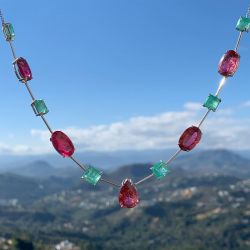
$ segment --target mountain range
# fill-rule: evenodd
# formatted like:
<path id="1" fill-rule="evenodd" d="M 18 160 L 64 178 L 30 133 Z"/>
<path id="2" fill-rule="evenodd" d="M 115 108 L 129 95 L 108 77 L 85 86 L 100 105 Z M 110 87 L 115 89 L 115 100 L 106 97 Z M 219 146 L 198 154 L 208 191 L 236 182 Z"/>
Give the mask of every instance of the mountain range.
<path id="1" fill-rule="evenodd" d="M 155 162 L 161 159 L 163 160 L 175 152 L 175 149 L 160 150 L 128 151 L 104 152 L 95 152 L 89 151 L 85 152 L 75 153 L 75 157 L 80 161 L 87 164 L 91 164 L 106 171 L 111 171 L 115 168 L 126 165 L 137 163 L 151 162 Z M 51 154 L 43 155 L 6 155 L 0 155 L 0 171 L 1 171 L 27 165 L 32 164 L 37 161 L 46 161 L 51 165 L 57 168 L 66 167 L 73 163 L 68 159 L 62 157 L 56 153 Z M 242 158 L 250 159 L 250 151 L 233 151 L 238 155 L 244 157 Z M 189 152 L 187 156 L 204 152 L 198 149 L 193 152 Z M 212 152 L 220 152 L 224 150 L 209 150 Z"/>
<path id="2" fill-rule="evenodd" d="M 206 151 L 199 151 L 192 154 L 188 154 L 185 152 L 178 157 L 174 162 L 169 165 L 172 172 L 175 169 L 180 169 L 186 170 L 194 174 L 211 173 L 216 173 L 234 175 L 241 177 L 250 177 L 250 159 L 245 158 L 233 152 L 226 150 L 208 150 Z M 15 163 L 11 167 L 7 168 L 1 167 L 0 173 L 11 173 L 27 177 L 42 179 L 54 176 L 55 177 L 69 178 L 74 177 L 76 178 L 81 176 L 81 170 L 77 168 L 77 166 L 68 161 L 68 166 L 54 166 L 45 160 L 39 160 L 24 164 Z M 150 173 L 149 167 L 155 162 L 152 161 L 143 161 L 140 163 L 136 163 L 125 165 L 119 167 L 107 169 L 105 168 L 101 169 L 106 173 L 112 177 L 125 176 L 138 178 L 146 174 Z M 131 170 L 130 165 L 134 166 Z M 158 158 L 159 161 L 162 158 Z"/>
<path id="3" fill-rule="evenodd" d="M 160 250 L 248 250 L 250 245 L 250 160 L 227 150 L 197 152 L 192 154 L 183 154 L 169 166 L 171 172 L 162 180 L 157 180 L 153 178 L 137 187 L 140 201 L 139 205 L 133 209 L 120 209 L 118 201 L 119 189 L 102 183 L 93 186 L 81 180 L 82 171 L 71 164 L 66 167 L 56 167 L 44 160 L 36 161 L 27 164 L 13 165 L 10 169 L 6 169 L 0 173 L 0 249 L 19 250 L 53 250 L 57 244 L 75 246 L 69 249 L 86 250 L 135 250 L 139 249 Z M 131 178 L 134 182 L 151 173 L 149 168 L 153 162 L 145 162 L 125 165 L 109 171 L 104 175 L 120 184 L 124 178 Z"/>

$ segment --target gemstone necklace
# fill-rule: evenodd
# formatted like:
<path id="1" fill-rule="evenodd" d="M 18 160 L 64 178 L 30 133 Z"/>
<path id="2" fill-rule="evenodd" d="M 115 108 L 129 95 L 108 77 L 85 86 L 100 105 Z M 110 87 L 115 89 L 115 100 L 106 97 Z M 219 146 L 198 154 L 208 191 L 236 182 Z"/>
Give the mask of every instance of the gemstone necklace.
<path id="1" fill-rule="evenodd" d="M 81 178 L 90 184 L 95 185 L 100 181 L 118 188 L 120 189 L 118 199 L 121 207 L 132 208 L 136 206 L 139 202 L 136 186 L 154 177 L 161 179 L 166 176 L 169 171 L 169 165 L 182 151 L 190 151 L 200 142 L 202 135 L 200 128 L 211 111 L 215 112 L 221 101 L 219 95 L 225 84 L 228 77 L 232 77 L 237 70 L 239 65 L 240 57 L 238 51 L 242 37 L 244 32 L 248 32 L 250 28 L 250 8 L 249 6 L 246 16 L 241 16 L 236 25 L 236 30 L 240 31 L 234 50 L 228 50 L 222 57 L 218 66 L 218 72 L 222 77 L 215 95 L 209 94 L 209 95 L 203 105 L 207 110 L 205 114 L 197 126 L 192 126 L 186 129 L 179 138 L 179 149 L 166 161 L 160 161 L 156 163 L 150 168 L 151 174 L 140 180 L 134 183 L 133 183 L 131 179 L 125 179 L 121 185 L 103 177 L 102 172 L 92 166 L 80 163 L 73 155 L 75 150 L 73 143 L 67 135 L 61 131 L 53 131 L 45 116 L 49 111 L 44 101 L 45 100 L 35 98 L 31 89 L 28 83 L 28 81 L 32 80 L 32 73 L 28 63 L 23 57 L 17 57 L 13 45 L 15 34 L 12 24 L 5 22 L 2 14 L 0 10 L 0 16 L 2 23 L 2 29 L 6 40 L 9 44 L 14 59 L 13 64 L 15 73 L 19 81 L 23 83 L 27 90 L 32 100 L 31 106 L 36 116 L 40 116 L 44 123 L 51 134 L 50 141 L 57 152 L 64 157 L 68 157 L 83 170 L 83 174 Z"/>

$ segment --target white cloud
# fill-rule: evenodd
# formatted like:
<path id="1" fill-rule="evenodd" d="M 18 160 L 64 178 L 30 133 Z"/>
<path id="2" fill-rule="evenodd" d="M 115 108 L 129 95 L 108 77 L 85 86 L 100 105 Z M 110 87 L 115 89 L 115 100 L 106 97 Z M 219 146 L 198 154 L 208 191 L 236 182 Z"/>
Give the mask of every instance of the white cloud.
<path id="1" fill-rule="evenodd" d="M 167 145 L 173 145 L 173 142 L 176 141 L 176 134 L 180 133 L 182 122 L 188 124 L 188 120 L 193 119 L 196 113 L 185 111 L 183 112 L 169 112 L 154 116 L 146 117 L 141 116 L 132 118 L 126 121 L 118 122 L 107 125 L 102 125 L 90 127 L 85 129 L 72 127 L 62 130 L 71 137 L 75 144 L 77 144 L 80 150 L 114 151 L 117 150 L 131 150 L 135 149 L 138 150 L 170 147 Z M 43 141 L 48 140 L 49 136 L 49 132 L 41 130 L 32 130 L 31 133 L 33 136 L 38 137 Z M 175 124 L 180 124 L 177 126 L 173 125 Z"/>
<path id="2" fill-rule="evenodd" d="M 0 144 L 0 148 L 1 154 L 18 154 L 16 155 L 28 154 L 31 149 L 30 150 L 29 146 L 25 145 L 19 145 L 11 146 L 7 144 L 1 143 Z"/>
<path id="3" fill-rule="evenodd" d="M 192 125 L 196 125 L 206 111 L 206 109 L 200 110 L 197 105 L 189 103 L 185 105 L 186 110 L 182 112 L 168 112 L 154 116 L 146 117 L 141 116 L 132 118 L 128 120 L 106 125 L 95 126 L 87 128 L 79 128 L 73 127 L 64 129 L 64 132 L 70 136 L 80 151 L 84 150 L 105 151 L 128 150 L 163 149 L 172 148 L 176 147 L 180 134 L 188 127 Z M 250 145 L 246 142 L 250 139 L 250 119 L 236 119 L 232 110 L 229 109 L 225 110 L 221 110 L 217 113 L 212 112 L 206 121 L 203 128 L 204 136 L 200 146 L 204 148 L 217 148 L 240 149 L 250 149 Z M 32 130 L 32 136 L 40 137 L 42 141 L 47 141 L 49 136 L 48 131 L 38 130 Z"/>
<path id="4" fill-rule="evenodd" d="M 245 107 L 250 107 L 250 100 L 248 101 L 247 101 L 241 104 L 243 105 L 240 106 Z"/>
<path id="5" fill-rule="evenodd" d="M 6 143 L 0 143 L 0 154 L 3 155 L 36 155 L 40 154 L 51 153 L 52 152 L 52 148 L 50 144 L 50 143 L 43 144 L 39 146 L 28 145 L 22 144 L 11 145 Z M 38 142 L 37 144 L 39 144 Z"/>
<path id="6" fill-rule="evenodd" d="M 188 127 L 193 125 L 197 125 L 200 120 L 207 110 L 204 108 L 200 109 L 201 104 L 195 103 L 188 103 L 184 105 L 185 109 L 181 112 L 167 112 L 153 116 L 141 116 L 133 117 L 128 120 L 107 124 L 85 128 L 70 127 L 60 129 L 70 136 L 76 147 L 78 152 L 91 150 L 96 151 L 136 150 L 155 149 L 168 149 L 177 147 L 178 139 L 181 133 Z M 234 117 L 234 112 L 230 109 L 226 110 L 221 110 L 215 113 L 212 112 L 202 127 L 203 137 L 199 147 L 204 148 L 250 149 L 249 141 L 250 137 L 250 119 L 244 118 L 238 118 Z M 32 147 L 24 145 L 18 145 L 14 147 L 10 147 L 0 144 L 1 151 L 16 154 L 33 154 L 54 152 L 53 148 L 49 140 L 50 136 L 49 132 L 45 130 L 36 130 L 31 130 L 32 140 L 37 146 Z"/>
<path id="7" fill-rule="evenodd" d="M 184 108 L 188 110 L 194 111 L 198 111 L 202 110 L 202 105 L 201 103 L 193 102 L 186 102 L 188 103 L 184 104 Z"/>

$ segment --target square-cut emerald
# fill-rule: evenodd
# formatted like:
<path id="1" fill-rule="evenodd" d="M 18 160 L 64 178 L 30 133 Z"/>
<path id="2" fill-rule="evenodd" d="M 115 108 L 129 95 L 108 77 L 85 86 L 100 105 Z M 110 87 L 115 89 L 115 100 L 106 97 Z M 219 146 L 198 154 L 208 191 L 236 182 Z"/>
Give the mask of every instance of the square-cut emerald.
<path id="1" fill-rule="evenodd" d="M 150 168 L 153 173 L 157 179 L 160 179 L 167 175 L 167 174 L 169 171 L 166 163 L 162 161 L 159 162 L 155 164 Z"/>
<path id="2" fill-rule="evenodd" d="M 217 108 L 221 101 L 221 99 L 216 96 L 209 94 L 209 95 L 206 100 L 204 104 L 203 105 L 203 106 L 208 108 L 208 109 L 213 111 L 214 112 L 215 112 Z"/>
<path id="3" fill-rule="evenodd" d="M 236 28 L 237 30 L 242 32 L 246 31 L 247 31 L 247 33 L 250 28 L 250 18 L 246 17 L 240 17 L 240 18 L 237 23 Z"/>
<path id="4" fill-rule="evenodd" d="M 39 116 L 47 114 L 49 111 L 44 101 L 45 100 L 35 100 L 31 105 L 36 115 Z"/>
<path id="5" fill-rule="evenodd" d="M 91 166 L 89 166 L 81 178 L 85 180 L 91 184 L 94 185 L 96 185 L 99 180 L 100 180 L 102 172 L 98 170 Z"/>
<path id="6" fill-rule="evenodd" d="M 13 41 L 15 36 L 14 29 L 11 23 L 5 23 L 3 26 L 3 32 L 5 36 L 6 41 Z"/>

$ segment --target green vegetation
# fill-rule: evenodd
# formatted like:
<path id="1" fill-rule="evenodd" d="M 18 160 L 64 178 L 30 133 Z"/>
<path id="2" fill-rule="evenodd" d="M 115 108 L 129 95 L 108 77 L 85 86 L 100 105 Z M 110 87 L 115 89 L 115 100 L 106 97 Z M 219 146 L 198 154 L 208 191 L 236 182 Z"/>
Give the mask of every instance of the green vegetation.
<path id="1" fill-rule="evenodd" d="M 133 209 L 120 209 L 117 200 L 117 190 L 100 183 L 95 187 L 71 180 L 52 178 L 36 181 L 32 179 L 15 175 L 0 175 L 0 238 L 0 249 L 22 249 L 26 250 L 35 249 L 41 250 L 54 249 L 56 244 L 69 244 L 75 245 L 70 249 L 103 250 L 136 250 L 140 249 L 159 250 L 246 250 L 250 249 L 250 179 L 213 173 L 194 174 L 177 168 L 171 169 L 171 173 L 162 180 L 153 180 L 137 188 L 141 199 L 140 205 Z M 137 164 L 119 169 L 113 176 L 119 176 L 119 171 L 136 180 L 141 174 L 140 170 L 145 174 L 146 166 Z"/>

